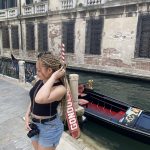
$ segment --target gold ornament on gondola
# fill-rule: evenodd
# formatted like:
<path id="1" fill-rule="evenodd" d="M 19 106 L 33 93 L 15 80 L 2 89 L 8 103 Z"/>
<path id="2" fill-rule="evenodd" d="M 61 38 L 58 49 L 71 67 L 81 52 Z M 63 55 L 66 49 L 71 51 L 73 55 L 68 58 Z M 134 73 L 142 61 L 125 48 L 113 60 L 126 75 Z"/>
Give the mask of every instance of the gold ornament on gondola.
<path id="1" fill-rule="evenodd" d="M 93 80 L 88 80 L 88 81 L 87 85 L 89 89 L 93 89 Z"/>

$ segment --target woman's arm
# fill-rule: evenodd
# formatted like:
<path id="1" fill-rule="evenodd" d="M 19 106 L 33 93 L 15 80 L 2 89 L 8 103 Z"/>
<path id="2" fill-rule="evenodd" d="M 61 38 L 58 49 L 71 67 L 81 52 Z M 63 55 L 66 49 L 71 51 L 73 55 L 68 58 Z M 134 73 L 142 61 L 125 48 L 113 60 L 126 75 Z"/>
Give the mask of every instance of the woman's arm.
<path id="1" fill-rule="evenodd" d="M 28 106 L 25 116 L 30 116 L 31 110 L 31 101 L 30 104 Z"/>
<path id="2" fill-rule="evenodd" d="M 35 100 L 36 102 L 41 104 L 48 103 L 55 101 L 57 101 L 61 100 L 63 96 L 64 96 L 66 92 L 66 88 L 62 85 L 54 87 L 53 86 L 53 85 L 55 82 L 56 81 L 63 76 L 64 76 L 65 70 L 62 68 L 60 68 L 60 69 L 52 74 L 52 75 L 47 81 L 40 89 L 36 95 Z"/>
<path id="3" fill-rule="evenodd" d="M 27 109 L 25 116 L 25 126 L 26 130 L 31 130 L 31 128 L 29 126 L 30 120 L 31 106 L 31 101 Z"/>

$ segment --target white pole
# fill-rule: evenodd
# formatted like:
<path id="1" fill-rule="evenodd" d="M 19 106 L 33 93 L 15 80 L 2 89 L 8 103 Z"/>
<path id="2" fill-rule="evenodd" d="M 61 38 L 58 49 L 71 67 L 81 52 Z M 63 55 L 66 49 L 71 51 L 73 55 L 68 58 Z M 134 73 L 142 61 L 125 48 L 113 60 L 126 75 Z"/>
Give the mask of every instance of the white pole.
<path id="1" fill-rule="evenodd" d="M 23 61 L 19 61 L 19 81 L 25 83 L 25 62 Z"/>
<path id="2" fill-rule="evenodd" d="M 79 75 L 77 74 L 70 74 L 69 77 L 71 91 L 74 103 L 75 110 L 76 108 L 77 110 L 79 106 L 78 103 L 78 85 Z"/>

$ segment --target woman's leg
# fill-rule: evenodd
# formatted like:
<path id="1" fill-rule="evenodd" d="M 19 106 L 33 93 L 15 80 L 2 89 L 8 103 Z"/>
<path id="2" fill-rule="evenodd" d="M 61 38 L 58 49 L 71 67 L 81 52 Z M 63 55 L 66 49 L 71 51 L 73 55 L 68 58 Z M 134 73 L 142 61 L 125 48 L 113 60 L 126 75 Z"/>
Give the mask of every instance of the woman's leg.
<path id="1" fill-rule="evenodd" d="M 38 145 L 38 150 L 55 150 L 57 148 L 55 147 L 46 147 L 48 148 L 43 147 L 40 145 Z"/>
<path id="2" fill-rule="evenodd" d="M 32 141 L 32 144 L 35 150 L 38 150 L 38 142 L 36 141 Z"/>

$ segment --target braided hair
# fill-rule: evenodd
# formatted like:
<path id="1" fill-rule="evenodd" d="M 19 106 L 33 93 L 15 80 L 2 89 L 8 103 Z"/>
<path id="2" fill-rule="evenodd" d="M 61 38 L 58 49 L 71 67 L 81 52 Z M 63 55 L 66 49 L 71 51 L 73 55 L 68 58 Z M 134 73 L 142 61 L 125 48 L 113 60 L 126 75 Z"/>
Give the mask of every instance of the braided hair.
<path id="1" fill-rule="evenodd" d="M 38 60 L 41 60 L 44 67 L 49 68 L 51 68 L 53 72 L 57 71 L 59 69 L 63 66 L 63 62 L 62 64 L 59 59 L 57 59 L 59 58 L 55 56 L 50 52 L 43 52 L 45 53 L 40 53 L 38 56 Z M 65 94 L 61 101 L 61 105 L 60 103 L 61 108 L 60 113 L 61 113 L 61 117 L 64 122 L 66 121 L 66 94 Z M 60 82 L 65 86 L 65 75 L 64 77 L 60 78 Z"/>
<path id="2" fill-rule="evenodd" d="M 50 67 L 53 71 L 54 72 L 61 68 L 62 64 L 57 57 L 50 53 L 50 52 L 46 52 L 44 53 L 40 53 L 38 56 L 38 60 L 41 60 L 43 64 L 46 68 L 49 68 Z"/>

